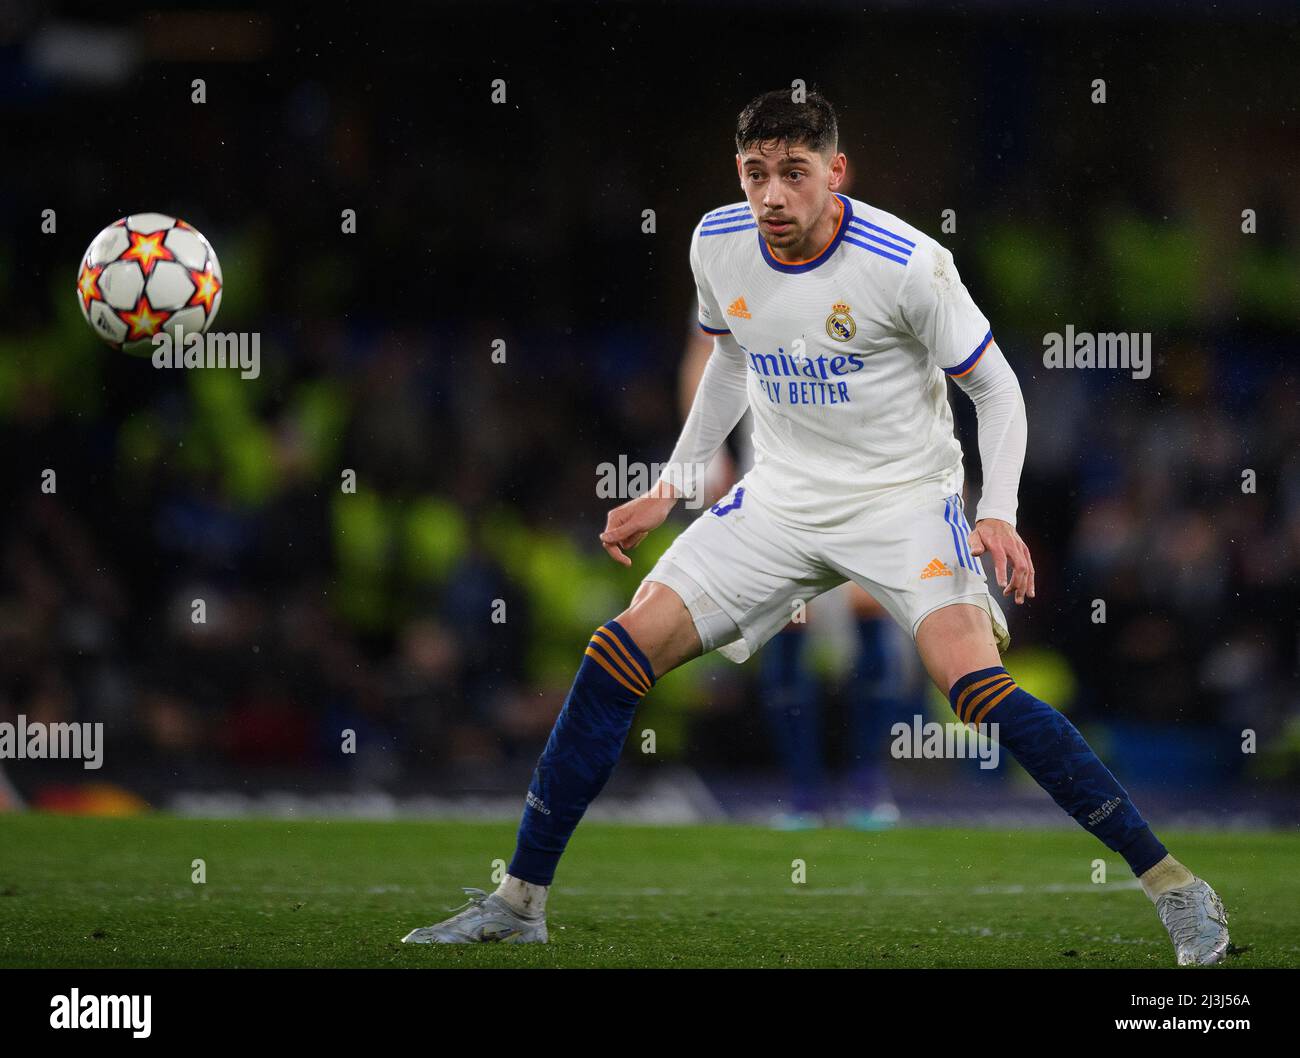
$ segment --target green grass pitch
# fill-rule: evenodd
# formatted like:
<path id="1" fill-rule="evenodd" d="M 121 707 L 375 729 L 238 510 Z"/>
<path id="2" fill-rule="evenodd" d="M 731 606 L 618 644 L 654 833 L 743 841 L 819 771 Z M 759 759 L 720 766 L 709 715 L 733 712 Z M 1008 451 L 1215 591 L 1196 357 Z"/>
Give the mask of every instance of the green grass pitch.
<path id="1" fill-rule="evenodd" d="M 0 817 L 0 966 L 20 967 L 1172 967 L 1172 948 L 1153 910 L 1121 860 L 1082 833 L 1068 830 L 901 829 L 881 835 L 832 830 L 788 834 L 741 826 L 663 827 L 583 824 L 562 864 L 549 909 L 550 946 L 405 946 L 398 941 L 410 929 L 435 922 L 460 901 L 462 884 L 491 889 L 492 860 L 510 857 L 514 823 L 207 821 L 164 816 L 99 819 L 30 814 Z M 1293 884 L 1300 871 L 1300 836 L 1234 832 L 1161 835 L 1177 856 L 1215 885 L 1229 909 L 1234 948 L 1226 964 L 1242 967 L 1300 966 L 1300 907 Z M 1105 859 L 1108 883 L 1091 884 L 1093 859 Z M 190 881 L 195 859 L 206 864 L 206 884 Z M 806 863 L 806 882 L 792 882 L 795 860 Z"/>

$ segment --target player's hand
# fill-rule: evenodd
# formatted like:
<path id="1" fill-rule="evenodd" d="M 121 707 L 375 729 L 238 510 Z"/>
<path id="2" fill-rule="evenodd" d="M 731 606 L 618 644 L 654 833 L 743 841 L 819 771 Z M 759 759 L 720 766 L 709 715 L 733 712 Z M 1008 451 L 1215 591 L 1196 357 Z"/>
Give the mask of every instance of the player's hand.
<path id="1" fill-rule="evenodd" d="M 651 531 L 661 525 L 679 498 L 672 486 L 665 486 L 636 498 L 613 509 L 608 513 L 605 531 L 599 535 L 602 545 L 611 558 L 626 566 L 631 566 L 631 559 L 624 552 L 636 547 Z"/>
<path id="2" fill-rule="evenodd" d="M 1014 592 L 1015 603 L 1022 604 L 1026 597 L 1035 597 L 1035 578 L 1032 560 L 1028 549 L 1012 525 L 999 519 L 979 520 L 969 537 L 970 551 L 973 556 L 989 555 L 993 562 L 995 577 L 1005 596 Z"/>

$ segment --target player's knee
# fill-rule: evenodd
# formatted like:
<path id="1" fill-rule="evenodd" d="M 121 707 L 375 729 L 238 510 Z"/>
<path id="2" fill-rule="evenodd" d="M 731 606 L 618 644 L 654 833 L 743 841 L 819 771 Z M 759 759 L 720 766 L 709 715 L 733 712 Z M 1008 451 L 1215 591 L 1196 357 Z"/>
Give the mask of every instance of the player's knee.
<path id="1" fill-rule="evenodd" d="M 988 611 L 973 602 L 945 606 L 930 613 L 921 622 L 915 634 L 917 648 L 927 671 L 938 688 L 949 695 L 958 681 L 974 671 L 999 667 L 1001 663 Z"/>
<path id="2" fill-rule="evenodd" d="M 615 619 L 634 641 L 652 665 L 656 676 L 660 676 L 700 653 L 700 641 L 692 616 L 680 596 L 668 585 L 658 582 L 647 581 L 642 583 L 628 608 Z"/>

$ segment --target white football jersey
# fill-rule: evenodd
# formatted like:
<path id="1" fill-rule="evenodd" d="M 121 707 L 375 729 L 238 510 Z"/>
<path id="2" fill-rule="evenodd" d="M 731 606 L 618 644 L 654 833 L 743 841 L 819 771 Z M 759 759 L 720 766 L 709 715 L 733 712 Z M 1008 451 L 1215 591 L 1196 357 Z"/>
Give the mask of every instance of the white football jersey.
<path id="1" fill-rule="evenodd" d="M 692 236 L 690 258 L 698 289 L 700 327 L 711 334 L 732 334 L 746 357 L 748 397 L 753 416 L 754 467 L 746 477 L 750 494 L 780 518 L 794 525 L 832 527 L 867 509 L 887 508 L 960 494 L 963 481 L 962 458 L 946 393 L 945 374 L 958 378 L 971 370 L 992 342 L 991 326 L 963 285 L 948 249 L 890 213 L 839 194 L 842 212 L 834 237 L 814 257 L 794 263 L 773 257 L 746 202 L 706 213 Z"/>

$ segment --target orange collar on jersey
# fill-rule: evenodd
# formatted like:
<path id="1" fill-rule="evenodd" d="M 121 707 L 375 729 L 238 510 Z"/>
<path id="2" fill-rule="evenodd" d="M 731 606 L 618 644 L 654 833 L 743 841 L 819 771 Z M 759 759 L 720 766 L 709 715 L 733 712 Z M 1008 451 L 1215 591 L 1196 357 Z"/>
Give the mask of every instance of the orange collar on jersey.
<path id="1" fill-rule="evenodd" d="M 801 273 L 817 267 L 830 257 L 843 239 L 853 215 L 851 203 L 845 196 L 835 193 L 836 198 L 840 206 L 840 218 L 835 232 L 826 245 L 815 255 L 807 259 L 796 261 L 784 261 L 773 254 L 760 233 L 759 238 L 760 251 L 767 264 L 777 270 L 786 273 Z"/>

